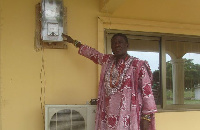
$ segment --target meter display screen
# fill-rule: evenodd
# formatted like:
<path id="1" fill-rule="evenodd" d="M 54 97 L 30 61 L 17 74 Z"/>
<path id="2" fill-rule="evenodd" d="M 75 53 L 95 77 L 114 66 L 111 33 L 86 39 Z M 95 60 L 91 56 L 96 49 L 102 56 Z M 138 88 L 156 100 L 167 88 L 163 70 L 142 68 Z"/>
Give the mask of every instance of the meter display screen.
<path id="1" fill-rule="evenodd" d="M 59 34 L 59 27 L 58 23 L 48 23 L 47 26 L 47 31 L 48 29 L 47 33 L 49 33 L 46 35 L 51 36 L 58 36 Z"/>

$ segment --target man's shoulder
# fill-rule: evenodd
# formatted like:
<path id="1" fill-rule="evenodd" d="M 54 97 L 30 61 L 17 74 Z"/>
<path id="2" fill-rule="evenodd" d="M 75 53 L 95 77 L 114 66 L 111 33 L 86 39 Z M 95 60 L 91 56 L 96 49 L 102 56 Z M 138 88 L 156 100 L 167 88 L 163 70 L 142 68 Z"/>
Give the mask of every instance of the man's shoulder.
<path id="1" fill-rule="evenodd" d="M 139 59 L 139 58 L 131 56 L 132 62 L 132 66 L 137 67 L 139 64 L 144 62 L 144 61 Z"/>

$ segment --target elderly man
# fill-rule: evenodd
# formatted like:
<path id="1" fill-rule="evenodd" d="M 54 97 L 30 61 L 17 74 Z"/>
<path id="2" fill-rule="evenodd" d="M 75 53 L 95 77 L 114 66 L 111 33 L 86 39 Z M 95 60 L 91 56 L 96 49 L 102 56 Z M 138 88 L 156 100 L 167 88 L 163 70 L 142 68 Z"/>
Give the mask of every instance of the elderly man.
<path id="1" fill-rule="evenodd" d="M 70 36 L 63 34 L 65 41 L 72 43 L 79 48 L 79 54 L 92 60 L 93 62 L 102 66 L 98 94 L 97 110 L 96 117 L 96 121 L 95 130 L 155 130 L 155 121 L 154 114 L 157 110 L 151 88 L 152 78 L 152 74 L 149 66 L 147 62 L 131 56 L 127 54 L 127 50 L 129 45 L 126 35 L 118 33 L 112 37 L 111 42 L 111 47 L 113 54 L 103 54 L 92 48 L 86 45 L 81 44 L 81 42 L 72 39 Z"/>

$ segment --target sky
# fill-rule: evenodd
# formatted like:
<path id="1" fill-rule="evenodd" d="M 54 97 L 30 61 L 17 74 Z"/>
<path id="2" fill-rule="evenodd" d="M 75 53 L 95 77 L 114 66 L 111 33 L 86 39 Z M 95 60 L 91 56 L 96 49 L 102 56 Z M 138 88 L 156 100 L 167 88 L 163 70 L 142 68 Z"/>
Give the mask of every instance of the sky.
<path id="1" fill-rule="evenodd" d="M 152 72 L 156 70 L 158 70 L 159 62 L 159 53 L 151 52 L 144 52 L 132 51 L 128 51 L 128 54 L 135 57 L 139 58 L 139 59 L 148 61 L 149 64 L 151 68 Z M 182 57 L 188 59 L 193 59 L 193 63 L 196 64 L 200 64 L 200 54 L 191 53 L 188 53 Z M 166 57 L 166 61 L 170 61 L 171 59 L 169 55 L 167 53 Z"/>

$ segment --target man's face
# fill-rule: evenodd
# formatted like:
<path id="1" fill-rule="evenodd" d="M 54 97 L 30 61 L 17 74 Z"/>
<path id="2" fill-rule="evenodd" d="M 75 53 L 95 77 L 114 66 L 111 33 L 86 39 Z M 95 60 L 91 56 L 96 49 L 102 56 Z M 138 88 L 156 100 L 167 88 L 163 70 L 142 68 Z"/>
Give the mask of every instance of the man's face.
<path id="1" fill-rule="evenodd" d="M 126 54 L 127 54 L 128 44 L 122 36 L 116 36 L 112 39 L 111 43 L 111 47 L 112 51 L 115 56 L 122 56 Z"/>

